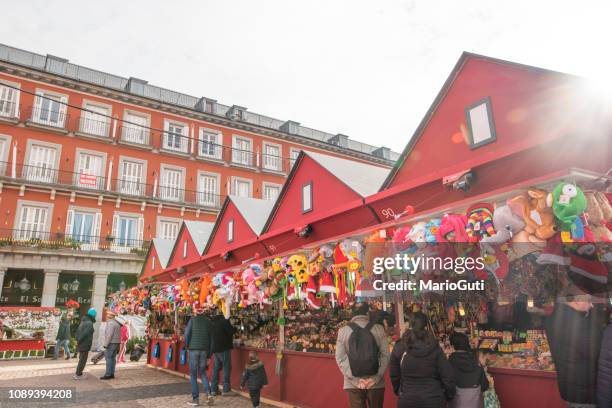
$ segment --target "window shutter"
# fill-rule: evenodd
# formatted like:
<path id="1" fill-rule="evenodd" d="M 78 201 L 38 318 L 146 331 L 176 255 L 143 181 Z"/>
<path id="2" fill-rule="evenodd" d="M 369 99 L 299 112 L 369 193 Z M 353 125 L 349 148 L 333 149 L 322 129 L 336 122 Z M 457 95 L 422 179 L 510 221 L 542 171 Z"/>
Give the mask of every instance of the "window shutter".
<path id="1" fill-rule="evenodd" d="M 70 209 L 69 209 L 67 213 L 66 224 L 66 229 L 65 233 L 66 237 L 72 237 L 73 224 L 74 216 L 74 210 Z"/>
<path id="2" fill-rule="evenodd" d="M 144 238 L 143 236 L 144 232 L 144 217 L 140 217 L 139 219 L 138 217 L 138 230 L 137 241 L 138 239 L 141 243 L 141 247 L 142 246 L 142 242 Z"/>
<path id="3" fill-rule="evenodd" d="M 42 100 L 43 92 L 39 91 L 36 91 L 35 104 L 35 109 L 40 109 L 42 102 Z"/>
<path id="4" fill-rule="evenodd" d="M 118 239 L 118 237 L 117 235 L 119 231 L 118 232 L 119 224 L 119 215 L 114 214 L 113 217 L 112 231 L 111 235 L 116 239 Z"/>
<path id="5" fill-rule="evenodd" d="M 94 238 L 94 243 L 97 244 L 100 242 L 100 233 L 102 217 L 102 213 L 98 211 L 95 215 L 95 218 L 93 230 L 92 234 Z"/>
<path id="6" fill-rule="evenodd" d="M 66 96 L 62 96 L 60 99 L 60 107 L 59 112 L 60 110 L 60 116 L 63 116 L 65 122 L 65 117 L 67 110 L 67 103 L 68 99 Z"/>
<path id="7" fill-rule="evenodd" d="M 169 141 L 169 132 L 170 124 L 168 121 L 164 121 L 164 132 L 163 136 L 162 145 L 164 147 L 171 147 Z"/>

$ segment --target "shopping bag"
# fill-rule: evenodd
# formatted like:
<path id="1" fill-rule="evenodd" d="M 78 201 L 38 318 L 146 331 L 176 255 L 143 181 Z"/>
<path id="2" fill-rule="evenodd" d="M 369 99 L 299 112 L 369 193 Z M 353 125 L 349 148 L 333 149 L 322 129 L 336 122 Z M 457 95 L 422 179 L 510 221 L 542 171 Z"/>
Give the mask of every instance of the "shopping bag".
<path id="1" fill-rule="evenodd" d="M 173 348 L 171 345 L 168 349 L 166 358 L 167 362 L 171 362 L 172 361 L 173 353 Z"/>
<path id="2" fill-rule="evenodd" d="M 502 408 L 495 390 L 493 377 L 487 372 L 486 374 L 489 384 L 488 390 L 483 393 L 484 404 L 484 408 Z"/>
<path id="3" fill-rule="evenodd" d="M 159 358 L 160 356 L 160 344 L 158 343 L 156 343 L 153 350 L 153 357 L 155 358 Z"/>

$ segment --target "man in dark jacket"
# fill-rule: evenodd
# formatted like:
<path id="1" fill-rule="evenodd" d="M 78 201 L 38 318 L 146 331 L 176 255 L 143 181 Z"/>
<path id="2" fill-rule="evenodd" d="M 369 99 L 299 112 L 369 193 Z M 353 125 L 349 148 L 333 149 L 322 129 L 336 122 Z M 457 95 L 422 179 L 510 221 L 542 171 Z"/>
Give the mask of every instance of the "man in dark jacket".
<path id="1" fill-rule="evenodd" d="M 592 297 L 584 292 L 580 294 L 569 294 L 565 299 L 557 301 L 552 315 L 546 320 L 546 332 L 550 346 L 551 353 L 555 366 L 560 396 L 569 406 L 594 407 L 595 403 L 597 364 L 605 318 L 602 310 L 597 307 L 593 308 Z"/>
<path id="2" fill-rule="evenodd" d="M 597 382 L 597 408 L 612 408 L 612 322 L 610 322 L 604 332 L 601 349 L 599 357 L 599 364 Z"/>
<path id="3" fill-rule="evenodd" d="M 221 312 L 212 318 L 212 340 L 213 368 L 211 382 L 211 389 L 213 397 L 218 393 L 219 377 L 219 370 L 223 368 L 223 386 L 222 395 L 226 396 L 235 394 L 231 390 L 230 378 L 231 374 L 231 351 L 233 347 L 233 337 L 236 330 Z"/>
<path id="4" fill-rule="evenodd" d="M 210 392 L 209 382 L 206 371 L 207 367 L 207 360 L 211 354 L 212 343 L 211 339 L 212 323 L 209 317 L 204 314 L 204 309 L 200 308 L 196 308 L 193 315 L 187 325 L 185 332 L 185 343 L 187 347 L 189 356 L 190 379 L 192 391 L 192 399 L 189 405 L 195 406 L 199 405 L 199 389 L 197 381 L 198 373 L 201 377 L 204 391 L 207 396 L 207 405 L 213 405 L 214 401 L 213 397 Z"/>
<path id="5" fill-rule="evenodd" d="M 94 330 L 94 326 L 96 314 L 96 309 L 90 308 L 85 316 L 83 316 L 75 334 L 77 342 L 77 349 L 79 356 L 76 372 L 73 378 L 78 380 L 83 378 L 83 371 L 85 367 L 89 351 L 92 346 Z"/>
<path id="6" fill-rule="evenodd" d="M 58 331 L 56 338 L 56 343 L 54 355 L 53 359 L 58 360 L 60 348 L 64 348 L 65 359 L 68 360 L 70 357 L 70 337 L 71 339 L 69 315 L 64 315 L 61 319 Z"/>

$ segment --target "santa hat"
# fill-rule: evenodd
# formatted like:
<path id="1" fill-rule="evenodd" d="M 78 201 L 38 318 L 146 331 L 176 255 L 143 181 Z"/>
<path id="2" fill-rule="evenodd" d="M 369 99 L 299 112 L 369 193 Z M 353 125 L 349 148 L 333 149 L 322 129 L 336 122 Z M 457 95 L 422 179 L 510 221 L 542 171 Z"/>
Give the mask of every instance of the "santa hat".
<path id="1" fill-rule="evenodd" d="M 308 292 L 306 298 L 306 302 L 308 305 L 310 307 L 317 310 L 321 308 L 321 305 L 319 300 L 315 295 L 314 293 Z"/>
<path id="2" fill-rule="evenodd" d="M 608 279 L 608 271 L 606 265 L 599 260 L 596 253 L 597 249 L 593 244 L 588 244 L 583 246 L 576 251 L 572 251 L 569 255 L 569 267 L 571 271 L 601 283 L 606 283 Z M 588 251 L 588 253 L 584 253 L 581 251 Z"/>
<path id="3" fill-rule="evenodd" d="M 316 294 L 319 290 L 319 281 L 318 277 L 314 276 L 309 276 L 307 284 L 306 289 L 307 292 Z"/>
<path id="4" fill-rule="evenodd" d="M 335 246 L 333 254 L 334 260 L 334 264 L 341 264 L 345 263 L 349 261 L 348 257 L 344 250 L 342 248 L 340 243 L 339 243 Z"/>
<path id="5" fill-rule="evenodd" d="M 539 264 L 555 264 L 559 265 L 566 266 L 570 264 L 570 259 L 567 255 L 564 250 L 564 244 L 561 237 L 561 233 L 557 232 L 554 236 L 547 241 L 545 246 L 541 253 L 538 257 L 536 261 Z M 527 245 L 529 244 L 515 243 L 515 245 Z"/>
<path id="6" fill-rule="evenodd" d="M 319 290 L 319 292 L 328 293 L 334 293 L 336 292 L 336 288 L 334 282 L 332 274 L 328 271 L 324 271 L 321 276 L 321 280 Z"/>

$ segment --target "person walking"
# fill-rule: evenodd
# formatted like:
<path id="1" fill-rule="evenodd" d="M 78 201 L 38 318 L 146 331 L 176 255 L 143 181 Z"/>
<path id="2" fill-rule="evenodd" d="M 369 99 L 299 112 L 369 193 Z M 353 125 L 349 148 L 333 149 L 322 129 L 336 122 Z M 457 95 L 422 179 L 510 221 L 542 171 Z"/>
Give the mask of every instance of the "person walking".
<path id="1" fill-rule="evenodd" d="M 105 330 L 105 350 L 106 370 L 104 376 L 99 378 L 103 380 L 107 380 L 115 378 L 114 373 L 115 375 L 116 359 L 121 341 L 121 328 L 122 324 L 116 319 L 114 312 L 110 311 L 107 314 L 107 322 Z"/>
<path id="2" fill-rule="evenodd" d="M 597 388 L 596 392 L 597 398 L 597 408 L 612 408 L 612 320 L 608 325 L 604 332 L 601 348 L 599 356 L 597 382 Z"/>
<path id="3" fill-rule="evenodd" d="M 59 356 L 59 352 L 62 347 L 64 348 L 65 359 L 69 360 L 71 355 L 70 352 L 70 340 L 71 336 L 70 329 L 70 323 L 69 314 L 64 314 L 61 319 L 56 338 L 56 343 L 54 355 L 53 360 L 57 360 Z"/>
<path id="4" fill-rule="evenodd" d="M 267 374 L 266 373 L 263 362 L 257 358 L 257 353 L 253 350 L 249 352 L 249 361 L 245 368 L 241 378 L 241 389 L 246 385 L 249 391 L 249 395 L 254 408 L 259 408 L 260 404 L 261 389 L 268 384 Z"/>
<path id="5" fill-rule="evenodd" d="M 358 303 L 353 308 L 351 322 L 339 329 L 337 340 L 335 357 L 337 364 L 344 377 L 344 383 L 343 387 L 348 396 L 350 408 L 382 408 L 384 399 L 385 385 L 384 376 L 389 360 L 388 339 L 383 326 L 369 321 L 368 314 L 369 307 L 367 303 Z"/>
<path id="6" fill-rule="evenodd" d="M 426 315 L 421 312 L 415 312 L 412 317 L 410 329 L 406 330 L 400 339 L 396 343 L 391 354 L 390 365 L 390 377 L 394 392 L 398 397 L 398 408 L 446 408 L 446 402 L 455 397 L 455 383 L 453 370 L 436 339 L 428 329 L 428 321 Z"/>
<path id="7" fill-rule="evenodd" d="M 118 355 L 117 359 L 118 363 L 126 363 L 125 356 L 126 350 L 128 342 L 131 336 L 130 328 L 129 327 L 129 323 L 127 319 L 127 311 L 123 310 L 122 315 L 117 318 L 121 319 L 120 323 L 122 324 L 120 332 L 120 341 L 121 341 Z"/>
<path id="8" fill-rule="evenodd" d="M 96 309 L 90 308 L 85 316 L 83 316 L 77 329 L 75 335 L 77 342 L 77 350 L 79 354 L 76 372 L 73 378 L 78 380 L 83 378 L 83 370 L 84 370 L 89 352 L 92 346 L 94 331 L 94 326 L 96 315 Z"/>
<path id="9" fill-rule="evenodd" d="M 456 393 L 454 398 L 449 404 L 449 408 L 484 408 L 484 402 L 483 394 L 489 387 L 489 383 L 484 369 L 481 365 L 477 357 L 471 349 L 469 342 L 469 338 L 463 333 L 455 332 L 450 335 L 450 342 L 455 351 L 449 356 L 449 362 L 453 369 L 456 386 Z"/>
<path id="10" fill-rule="evenodd" d="M 222 395 L 227 396 L 236 395 L 231 389 L 230 377 L 231 379 L 231 351 L 233 347 L 233 337 L 236 332 L 236 330 L 220 311 L 212 319 L 212 342 L 213 364 L 211 383 L 211 393 L 214 397 L 219 391 L 219 371 L 223 369 L 223 384 Z"/>
<path id="11" fill-rule="evenodd" d="M 557 375 L 557 381 L 560 395 L 570 408 L 576 407 L 583 408 L 594 408 L 596 403 L 596 389 L 597 365 L 601 345 L 604 319 L 600 310 L 594 307 L 590 294 L 569 295 L 556 301 L 553 313 L 547 320 L 545 326 L 551 353 Z"/>
<path id="12" fill-rule="evenodd" d="M 185 332 L 185 344 L 187 344 L 190 374 L 190 380 L 192 392 L 192 398 L 188 405 L 199 406 L 199 388 L 197 380 L 199 374 L 201 377 L 204 391 L 206 395 L 207 405 L 214 405 L 214 398 L 212 396 L 206 371 L 207 367 L 207 359 L 211 356 L 212 336 L 212 323 L 209 317 L 204 314 L 204 309 L 200 307 L 195 307 L 193 315 L 187 325 Z"/>

